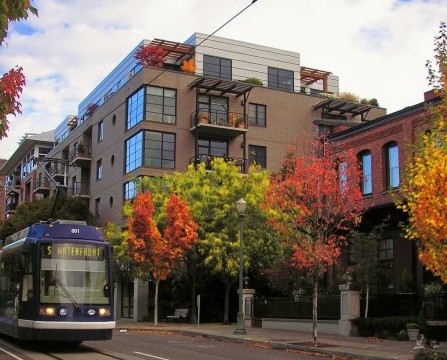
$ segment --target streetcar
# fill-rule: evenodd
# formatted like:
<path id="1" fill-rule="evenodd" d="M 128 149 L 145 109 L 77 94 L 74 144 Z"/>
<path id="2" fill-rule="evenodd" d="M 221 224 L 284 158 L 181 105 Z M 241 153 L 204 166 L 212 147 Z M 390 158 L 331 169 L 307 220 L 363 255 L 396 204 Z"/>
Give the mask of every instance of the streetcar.
<path id="1" fill-rule="evenodd" d="M 85 340 L 110 340 L 116 324 L 114 319 L 111 268 L 111 246 L 104 238 L 99 228 L 87 225 L 82 221 L 55 220 L 30 226 L 6 238 L 0 252 L 0 332 L 19 340 L 42 341 L 59 341 L 80 343 Z"/>

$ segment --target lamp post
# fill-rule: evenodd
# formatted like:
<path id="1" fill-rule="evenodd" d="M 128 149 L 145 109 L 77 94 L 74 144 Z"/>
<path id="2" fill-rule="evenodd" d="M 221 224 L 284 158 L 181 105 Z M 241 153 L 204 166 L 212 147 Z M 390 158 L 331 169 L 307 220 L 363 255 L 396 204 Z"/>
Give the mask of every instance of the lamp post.
<path id="1" fill-rule="evenodd" d="M 237 316 L 237 324 L 233 334 L 246 334 L 244 319 L 243 306 L 243 252 L 244 248 L 243 233 L 243 229 L 244 221 L 246 206 L 246 201 L 242 198 L 236 202 L 236 207 L 238 212 L 239 220 L 240 243 L 239 254 L 239 288 L 238 292 L 239 300 L 239 304 Z"/>

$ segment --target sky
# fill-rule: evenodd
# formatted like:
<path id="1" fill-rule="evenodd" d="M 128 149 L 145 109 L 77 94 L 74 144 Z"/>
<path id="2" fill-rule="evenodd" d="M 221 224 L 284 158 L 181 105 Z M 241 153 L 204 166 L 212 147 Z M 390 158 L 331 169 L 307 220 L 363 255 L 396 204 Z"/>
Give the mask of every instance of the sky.
<path id="1" fill-rule="evenodd" d="M 0 140 L 0 158 L 8 159 L 18 147 L 18 143 L 25 133 L 39 133 L 52 130 L 69 115 L 76 115 L 79 104 L 141 40 L 158 38 L 182 43 L 195 32 L 211 34 L 249 5 L 252 0 L 182 0 L 170 1 L 148 0 L 32 0 L 32 5 L 38 8 L 39 17 L 30 16 L 26 22 L 13 23 L 6 41 L 0 49 L 0 71 L 2 75 L 18 64 L 23 67 L 27 83 L 21 97 L 22 115 L 8 117 L 10 124 L 8 137 Z M 426 62 L 434 57 L 434 38 L 439 32 L 440 23 L 447 20 L 447 0 L 258 0 L 214 34 L 219 36 L 300 53 L 301 65 L 331 72 L 339 77 L 340 91 L 353 93 L 362 98 L 376 98 L 381 106 L 391 113 L 423 101 L 423 93 L 428 90 Z"/>

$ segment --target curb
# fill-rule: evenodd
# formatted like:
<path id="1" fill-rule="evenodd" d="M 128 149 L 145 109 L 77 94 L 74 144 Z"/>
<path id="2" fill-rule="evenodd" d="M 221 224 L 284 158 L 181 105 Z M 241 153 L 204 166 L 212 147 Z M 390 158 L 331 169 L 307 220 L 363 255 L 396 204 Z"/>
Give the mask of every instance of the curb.
<path id="1" fill-rule="evenodd" d="M 257 344 L 264 344 L 274 349 L 283 350 L 295 350 L 316 355 L 323 355 L 335 357 L 341 357 L 350 359 L 373 360 L 389 360 L 392 358 L 371 354 L 361 354 L 342 350 L 340 351 L 323 348 L 318 348 L 302 345 L 297 345 L 290 343 L 265 340 L 260 340 L 245 338 L 240 338 L 223 335 L 212 334 L 188 330 L 174 329 L 141 328 L 134 328 L 130 329 L 123 329 L 127 332 L 138 331 L 150 331 L 159 333 L 168 332 L 181 335 L 195 337 L 203 337 L 220 341 L 224 341 L 236 343 Z M 122 331 L 121 327 L 115 330 Z"/>

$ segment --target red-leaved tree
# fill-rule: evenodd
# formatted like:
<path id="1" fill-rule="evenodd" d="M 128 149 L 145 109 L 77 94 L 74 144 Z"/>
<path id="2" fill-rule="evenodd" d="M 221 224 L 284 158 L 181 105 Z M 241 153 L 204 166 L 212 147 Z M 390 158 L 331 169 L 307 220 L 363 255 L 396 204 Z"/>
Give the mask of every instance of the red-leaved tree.
<path id="1" fill-rule="evenodd" d="M 356 157 L 348 152 L 337 151 L 323 138 L 319 138 L 312 142 L 305 142 L 299 146 L 295 145 L 289 147 L 280 172 L 273 177 L 269 191 L 266 196 L 266 204 L 273 210 L 272 224 L 283 236 L 286 245 L 293 249 L 292 266 L 301 269 L 306 269 L 313 285 L 313 341 L 317 346 L 317 320 L 318 280 L 338 258 L 342 247 L 345 243 L 345 232 L 351 227 L 359 223 L 364 206 L 362 196 L 359 185 L 361 176 Z"/>
<path id="2" fill-rule="evenodd" d="M 9 128 L 9 122 L 6 116 L 21 114 L 21 104 L 19 98 L 25 84 L 25 78 L 22 67 L 16 66 L 0 78 L 0 139 L 6 136 Z M 10 22 L 17 21 L 26 20 L 30 14 L 38 15 L 37 9 L 31 5 L 29 0 L 5 0 L 0 2 L 0 47 L 8 34 Z"/>
<path id="3" fill-rule="evenodd" d="M 183 257 L 186 251 L 190 249 L 197 240 L 197 225 L 190 214 L 187 204 L 173 193 L 168 200 L 163 213 L 158 215 L 158 222 L 151 193 L 143 192 L 136 196 L 132 204 L 132 214 L 129 219 L 128 240 L 129 255 L 140 267 L 140 276 L 145 277 L 149 274 L 155 282 L 154 311 L 154 324 L 158 325 L 158 290 L 160 281 L 165 279 Z M 164 228 L 160 231 L 162 224 Z"/>
<path id="4" fill-rule="evenodd" d="M 166 55 L 166 51 L 162 48 L 158 46 L 148 45 L 144 45 L 139 48 L 135 54 L 135 57 L 142 66 L 147 66 L 162 67 L 165 55 Z"/>

